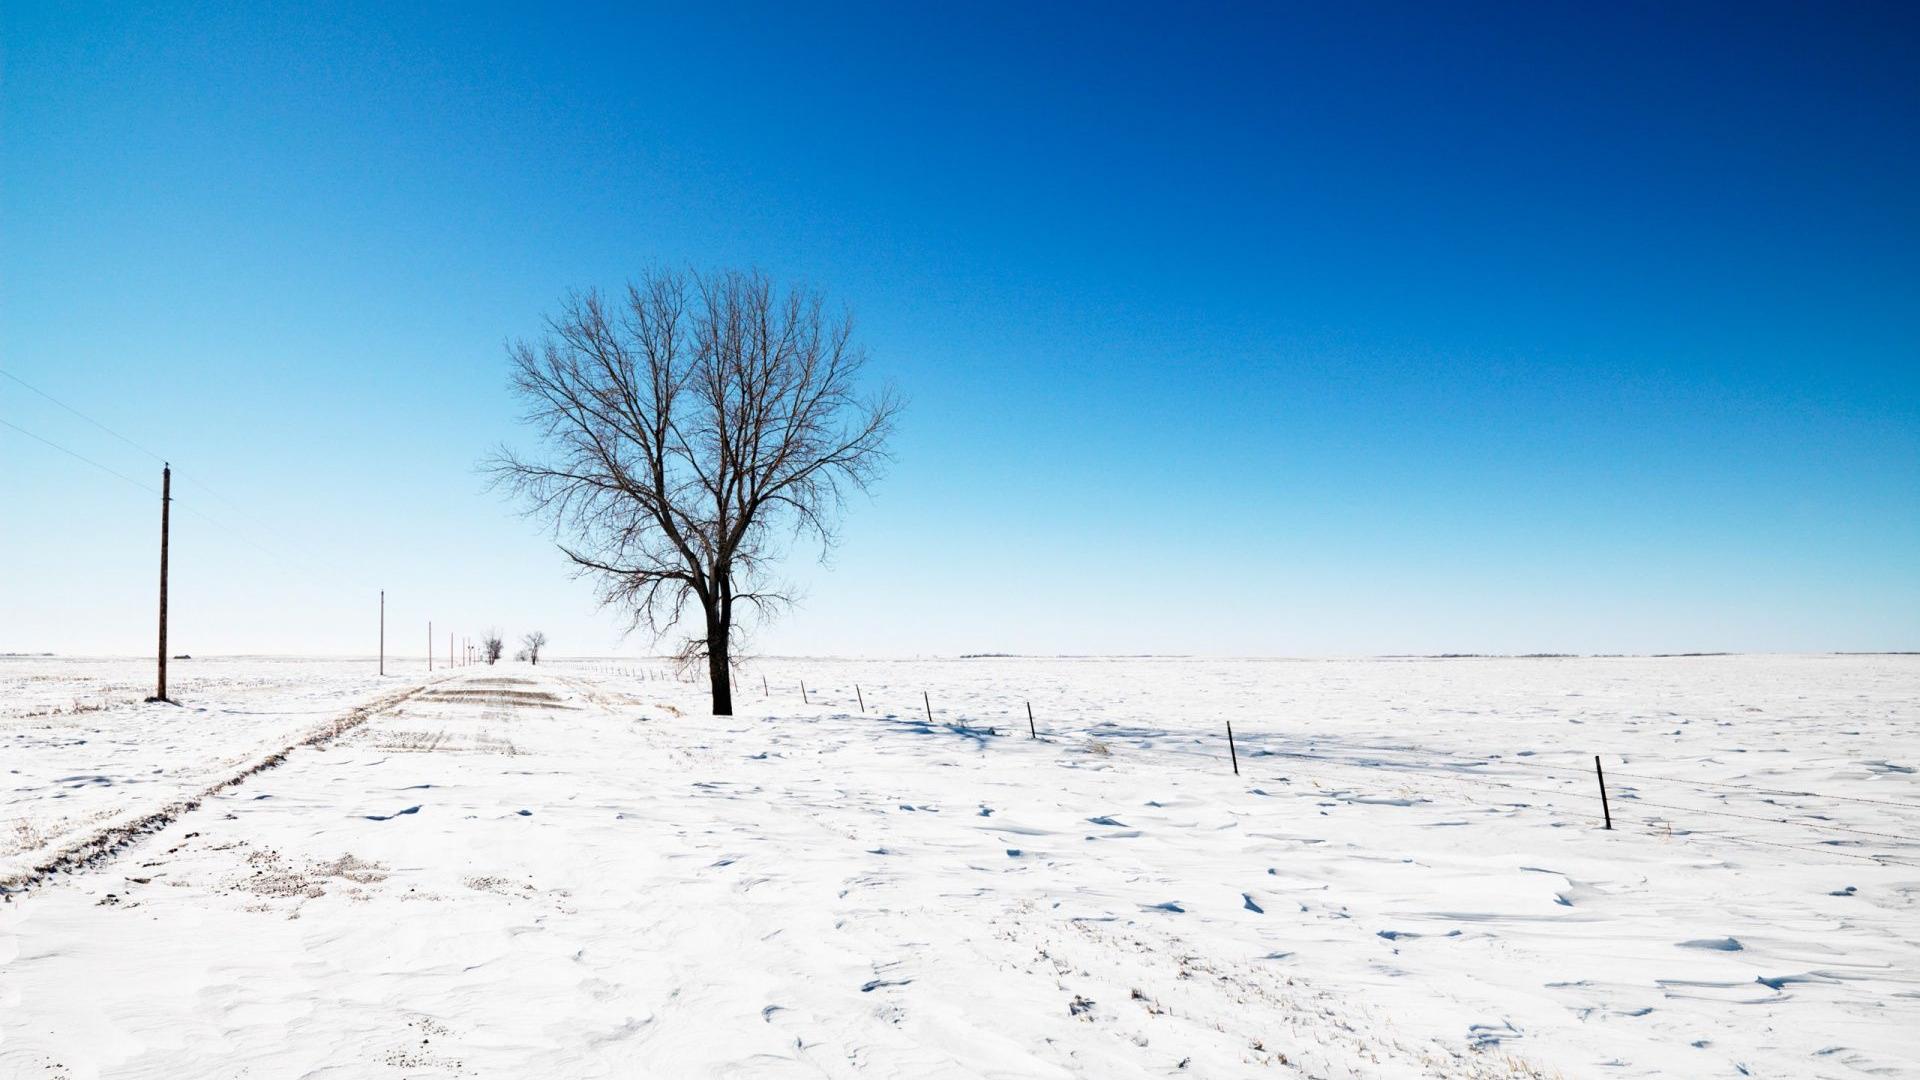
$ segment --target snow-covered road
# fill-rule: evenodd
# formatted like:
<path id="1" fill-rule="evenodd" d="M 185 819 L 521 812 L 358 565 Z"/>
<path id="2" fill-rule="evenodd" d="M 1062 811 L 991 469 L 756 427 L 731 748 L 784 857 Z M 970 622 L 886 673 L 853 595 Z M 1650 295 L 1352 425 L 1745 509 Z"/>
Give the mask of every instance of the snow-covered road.
<path id="1" fill-rule="evenodd" d="M 214 796 L 96 868 L 50 880 L 0 906 L 0 1076 L 1137 1076 L 1920 1076 L 1920 789 L 1914 781 L 1920 657 L 1366 663 L 1162 661 L 782 662 L 741 676 L 742 716 L 701 717 L 697 688 L 592 664 L 513 666 L 333 687 L 337 711 L 420 685 L 420 692 Z M 13 722 L 19 777 L 58 779 L 92 767 L 57 725 Z M 1615 832 L 1600 830 L 1590 775 L 1575 767 L 1597 742 L 1618 768 Z M 8 807 L 18 821 L 47 819 L 65 786 L 18 778 Z M 83 718 L 131 748 L 154 709 L 126 706 Z M 1215 727 L 1235 722 L 1242 774 L 1235 778 Z M 200 777 L 204 772 L 154 750 L 152 768 Z M 1025 736 L 1027 699 L 1040 710 L 1042 739 Z M 282 709 L 274 738 L 301 734 Z"/>

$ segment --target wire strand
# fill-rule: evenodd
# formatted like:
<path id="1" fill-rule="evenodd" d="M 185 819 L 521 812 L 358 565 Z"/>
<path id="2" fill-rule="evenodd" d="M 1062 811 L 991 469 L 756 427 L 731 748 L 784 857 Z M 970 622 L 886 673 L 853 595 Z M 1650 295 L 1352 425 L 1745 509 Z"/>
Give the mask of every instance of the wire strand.
<path id="1" fill-rule="evenodd" d="M 1799 798 L 1813 798 L 1873 805 L 1881 805 L 1916 810 L 1920 810 L 1920 803 L 1862 797 L 1833 795 L 1810 791 L 1794 791 L 1756 787 L 1749 785 L 1703 780 L 1697 780 L 1610 770 L 1607 775 L 1626 778 L 1691 786 L 1718 788 L 1752 794 Z M 1549 771 L 1586 774 L 1588 770 L 1567 766 L 1557 766 L 1544 763 L 1516 761 L 1502 758 L 1501 763 Z"/>
<path id="2" fill-rule="evenodd" d="M 353 583 L 360 587 L 369 587 L 363 582 L 354 582 L 356 576 L 339 566 L 310 553 L 304 558 L 273 549 L 246 535 L 231 522 L 221 520 L 174 495 L 169 498 L 179 509 L 216 527 L 227 537 L 245 544 L 281 564 L 303 564 L 310 568 L 320 568 L 337 577 L 335 584 Z M 153 495 L 161 495 L 161 491 L 67 447 L 1 418 L 0 425 L 45 445 Z M 243 513 L 246 518 L 257 528 L 257 523 Z M 164 464 L 169 459 L 159 457 Z"/>
<path id="3" fill-rule="evenodd" d="M 157 490 L 148 485 L 55 442 L 0 418 L 0 426 L 4 426 L 20 434 L 32 439 L 152 494 L 160 494 Z"/>
<path id="4" fill-rule="evenodd" d="M 122 433 L 84 412 L 1 367 L 0 374 L 49 402 L 155 460 L 165 464 L 172 460 Z M 199 480 L 189 471 L 181 477 L 191 485 L 236 509 L 241 509 L 240 505 Z"/>
<path id="5" fill-rule="evenodd" d="M 164 463 L 167 459 L 158 453 L 111 428 L 83 412 L 0 367 L 0 374 L 53 404 L 145 454 Z"/>
<path id="6" fill-rule="evenodd" d="M 1689 786 L 1714 787 L 1751 794 L 1799 798 L 1809 798 L 1919 810 L 1920 803 L 1855 796 L 1832 795 L 1813 791 L 1764 788 L 1751 785 L 1624 772 L 1609 768 L 1606 776 L 1645 780 Z M 1495 757 L 1468 759 L 1442 751 L 1431 751 L 1395 746 L 1364 744 L 1354 748 L 1377 752 L 1426 755 L 1466 766 L 1508 765 L 1583 777 L 1593 775 L 1589 768 L 1518 760 L 1511 757 Z"/>

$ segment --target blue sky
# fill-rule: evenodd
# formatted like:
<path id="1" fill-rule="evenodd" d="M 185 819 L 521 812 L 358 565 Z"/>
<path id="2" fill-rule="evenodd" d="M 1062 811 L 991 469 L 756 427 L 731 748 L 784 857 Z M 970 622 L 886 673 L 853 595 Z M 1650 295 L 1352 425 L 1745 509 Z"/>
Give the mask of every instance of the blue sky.
<path id="1" fill-rule="evenodd" d="M 398 643 L 443 629 L 546 627 L 560 652 L 636 651 L 534 526 L 485 489 L 473 466 L 495 442 L 523 440 L 505 384 L 504 340 L 532 333 L 568 288 L 617 285 L 649 265 L 748 266 L 820 286 L 857 312 L 874 373 L 910 398 L 891 472 L 873 499 L 853 502 L 831 563 L 792 562 L 807 602 L 755 636 L 762 651 L 895 654 L 989 651 L 1257 654 L 1920 648 L 1920 16 L 1898 6 L 1385 6 L 841 8 L 269 7 L 217 11 L 10 3 L 0 15 L 0 367 L 176 462 L 175 641 L 189 652 L 367 652 L 379 587 Z M 141 652 L 152 634 L 155 498 L 130 484 L 0 427 L 0 651 Z M 156 460 L 2 378 L 0 419 L 154 484 Z"/>

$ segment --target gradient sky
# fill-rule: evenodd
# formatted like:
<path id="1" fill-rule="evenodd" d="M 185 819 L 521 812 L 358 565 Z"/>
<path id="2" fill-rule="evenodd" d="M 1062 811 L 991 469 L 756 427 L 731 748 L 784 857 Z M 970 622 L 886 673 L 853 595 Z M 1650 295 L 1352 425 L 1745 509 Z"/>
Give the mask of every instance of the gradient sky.
<path id="1" fill-rule="evenodd" d="M 568 288 L 617 285 L 650 265 L 747 266 L 818 285 L 858 313 L 873 369 L 909 397 L 893 468 L 873 499 L 854 499 L 831 564 L 794 560 L 804 606 L 754 636 L 757 650 L 786 653 L 1139 652 L 1314 655 L 1412 652 L 1920 649 L 1920 17 L 1911 5 L 1130 6 L 629 8 L 234 5 L 208 11 L 13 1 L 0 14 L 0 367 L 176 463 L 173 642 L 177 651 L 370 653 L 382 586 L 394 649 L 421 650 L 426 630 L 545 627 L 560 653 L 638 652 L 534 525 L 485 488 L 474 464 L 499 440 L 524 441 L 505 382 L 504 340 L 533 333 Z M 158 500 L 135 486 L 0 426 L 0 650 L 141 653 L 152 636 Z M 0 418 L 155 487 L 158 461 L 2 378 Z"/>

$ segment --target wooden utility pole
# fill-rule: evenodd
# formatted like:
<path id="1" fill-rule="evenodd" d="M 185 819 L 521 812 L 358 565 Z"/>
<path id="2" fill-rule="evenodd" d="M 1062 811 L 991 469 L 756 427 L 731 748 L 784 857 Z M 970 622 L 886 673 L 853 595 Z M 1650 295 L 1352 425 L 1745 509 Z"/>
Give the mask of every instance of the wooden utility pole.
<path id="1" fill-rule="evenodd" d="M 379 641 L 380 647 L 379 674 L 384 677 L 384 590 L 380 590 L 380 620 Z"/>
<path id="2" fill-rule="evenodd" d="M 167 659 L 168 603 L 168 567 L 170 500 L 170 464 L 163 462 L 162 516 L 161 525 L 158 630 L 157 675 L 156 693 L 149 701 L 168 702 L 166 677 Z"/>

